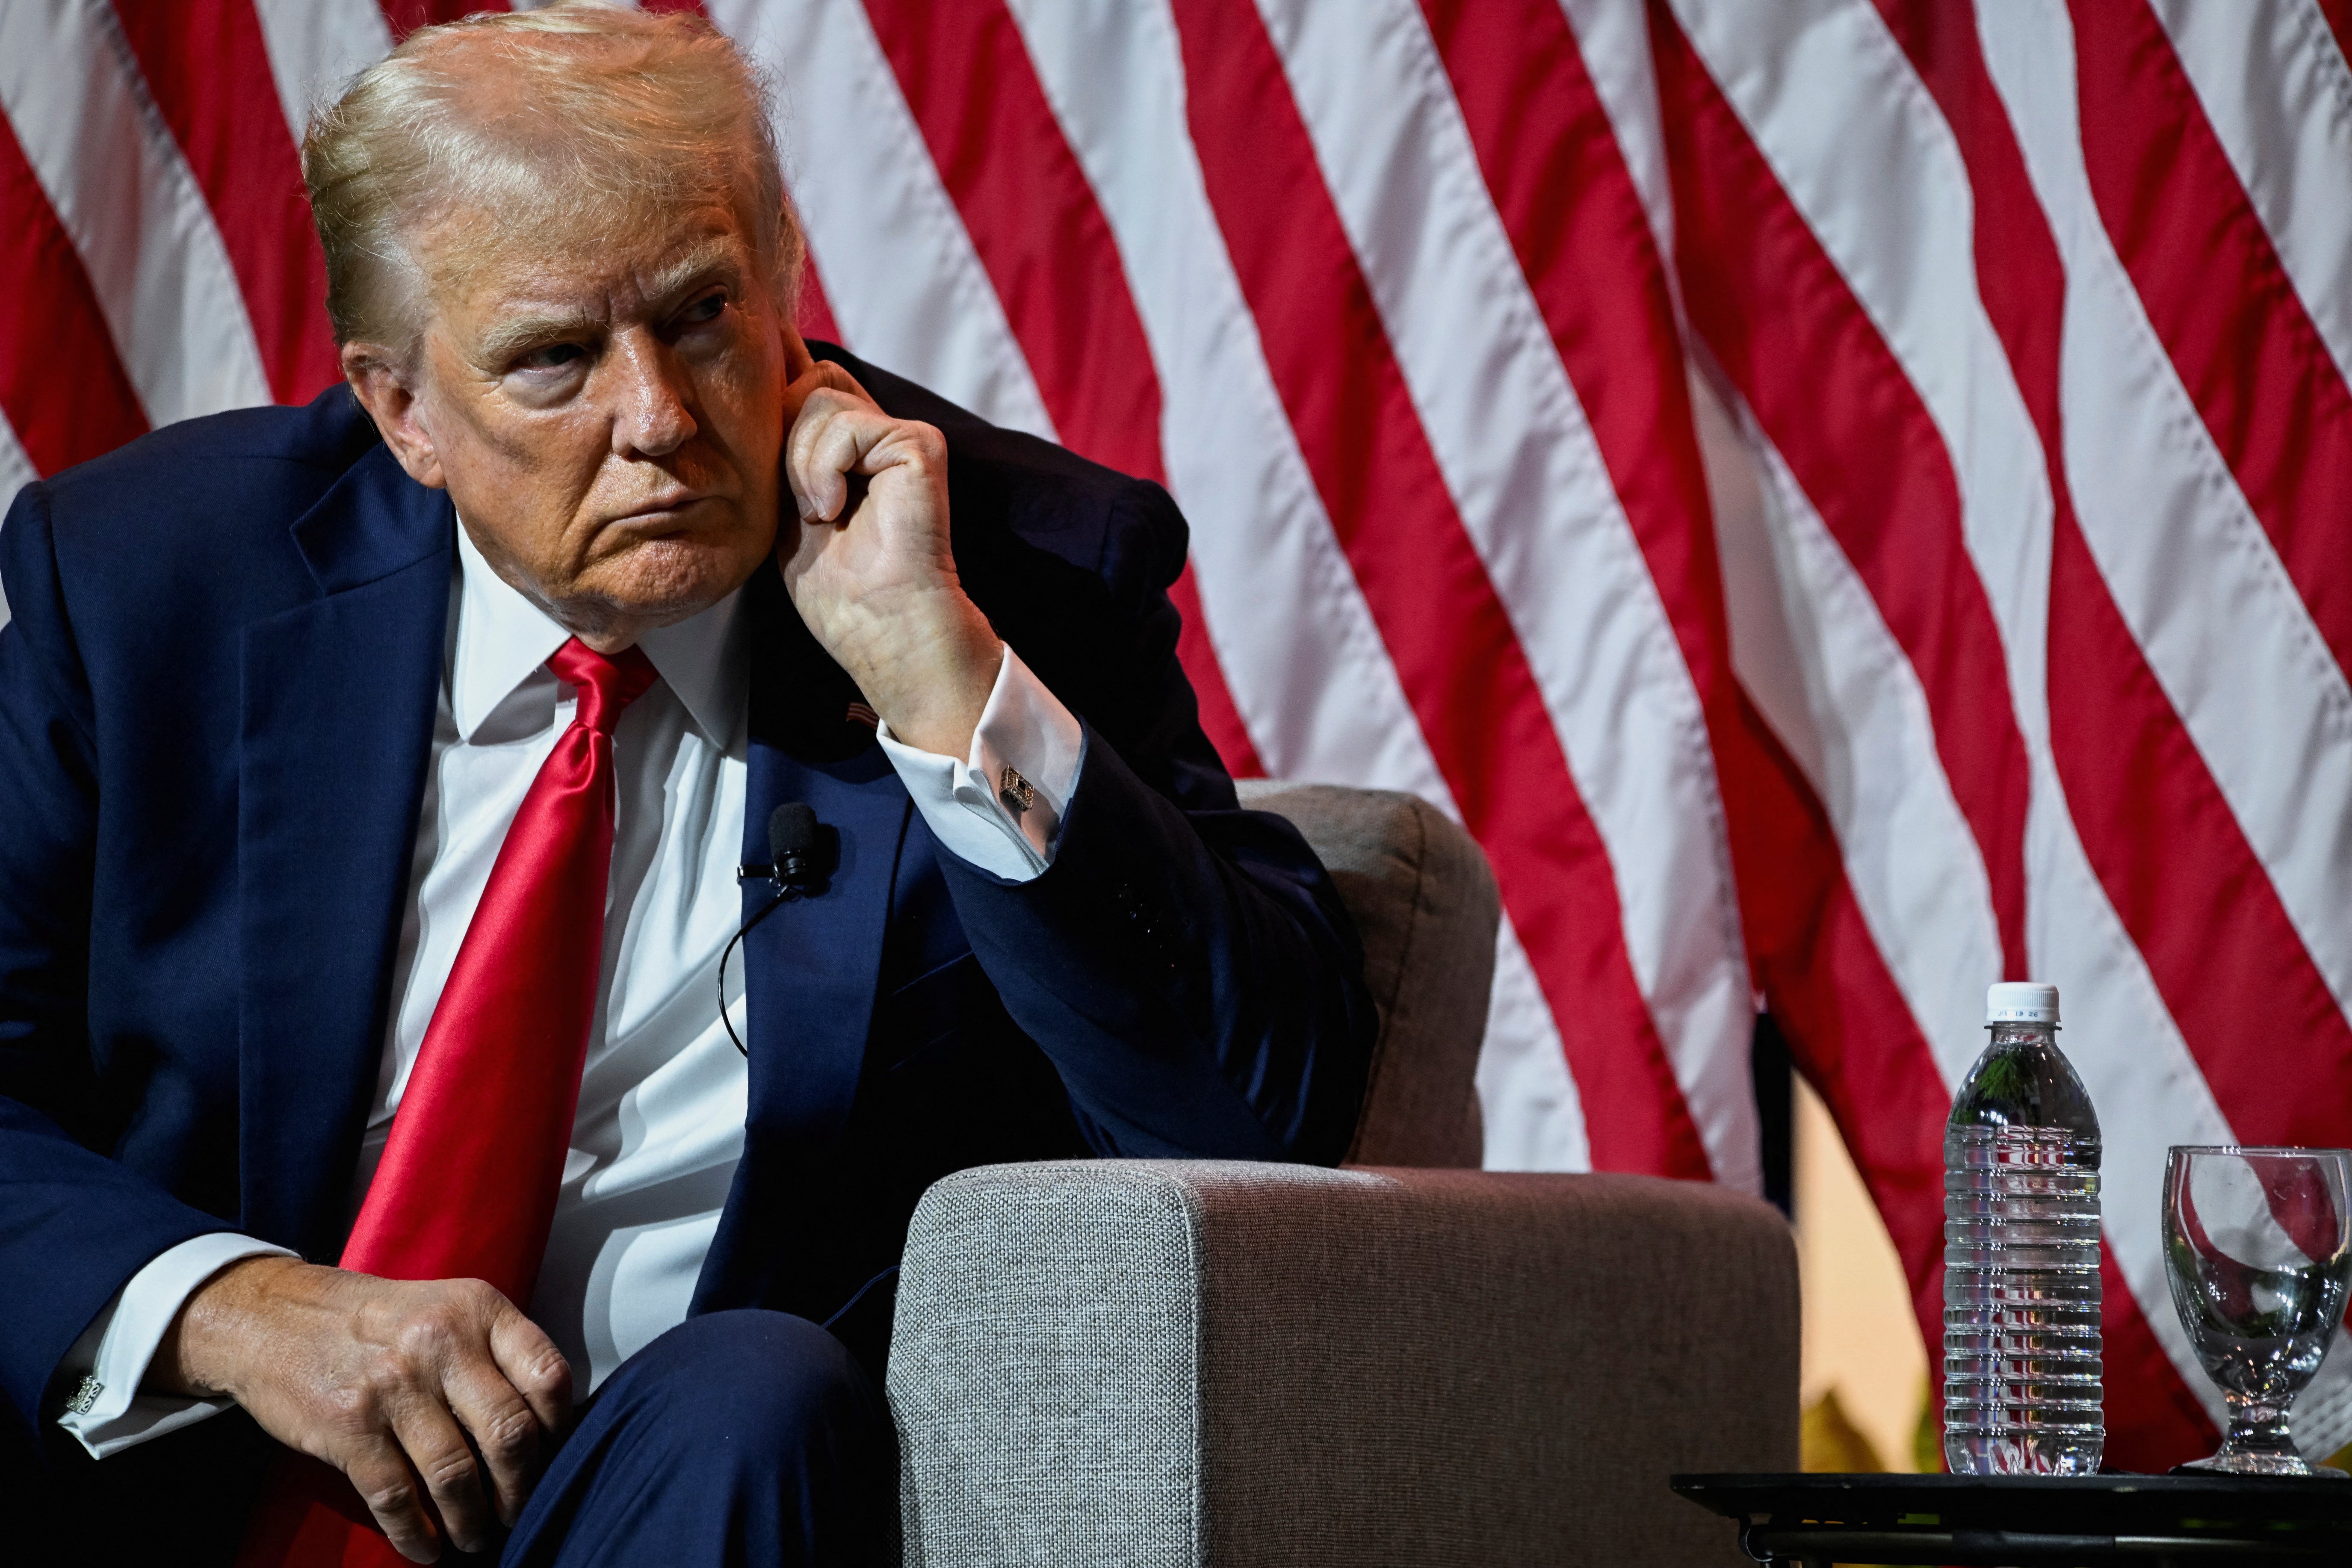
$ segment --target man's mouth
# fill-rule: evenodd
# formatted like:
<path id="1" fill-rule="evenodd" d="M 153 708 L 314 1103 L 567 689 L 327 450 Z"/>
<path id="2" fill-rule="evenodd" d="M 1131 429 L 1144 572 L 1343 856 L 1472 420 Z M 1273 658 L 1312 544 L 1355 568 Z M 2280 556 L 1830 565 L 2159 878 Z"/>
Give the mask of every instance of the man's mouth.
<path id="1" fill-rule="evenodd" d="M 648 500 L 607 519 L 608 525 L 656 525 L 676 521 L 689 509 L 715 498 L 702 492 L 682 491 L 674 495 Z"/>

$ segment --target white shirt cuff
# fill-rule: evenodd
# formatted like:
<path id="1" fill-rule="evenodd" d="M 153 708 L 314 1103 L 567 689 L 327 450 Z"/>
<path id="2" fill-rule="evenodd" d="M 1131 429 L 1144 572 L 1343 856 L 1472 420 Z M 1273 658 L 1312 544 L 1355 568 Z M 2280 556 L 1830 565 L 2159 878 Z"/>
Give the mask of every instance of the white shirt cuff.
<path id="1" fill-rule="evenodd" d="M 1006 645 L 1000 669 L 971 742 L 969 756 L 961 761 L 911 747 L 893 737 L 886 722 L 877 728 L 881 744 L 936 839 L 961 859 L 1009 881 L 1027 881 L 1044 871 L 1054 858 L 1063 817 L 1081 771 L 1086 737 L 1080 723 Z"/>
<path id="2" fill-rule="evenodd" d="M 140 1394 L 138 1390 L 163 1336 L 188 1297 L 227 1265 L 254 1255 L 296 1256 L 288 1249 L 235 1233 L 216 1232 L 194 1237 L 159 1255 L 131 1278 L 82 1334 L 61 1364 L 69 1381 L 67 1409 L 58 1421 L 97 1459 L 194 1423 L 230 1407 L 234 1401 Z"/>

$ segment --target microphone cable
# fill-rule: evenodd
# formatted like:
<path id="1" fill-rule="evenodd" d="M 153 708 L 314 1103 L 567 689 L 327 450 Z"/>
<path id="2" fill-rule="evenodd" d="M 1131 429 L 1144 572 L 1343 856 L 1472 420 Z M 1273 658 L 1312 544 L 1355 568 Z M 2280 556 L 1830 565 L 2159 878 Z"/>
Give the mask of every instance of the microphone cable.
<path id="1" fill-rule="evenodd" d="M 771 900 L 740 926 L 723 950 L 718 974 L 719 1011 L 722 1025 L 738 1051 L 748 1062 L 748 1047 L 734 1029 L 729 1014 L 724 975 L 732 952 L 762 920 L 784 904 L 804 895 L 815 879 L 814 858 L 821 831 L 814 809 L 803 803 L 793 802 L 777 805 L 767 825 L 772 864 L 739 866 L 738 884 L 759 878 L 768 880 L 777 889 Z"/>

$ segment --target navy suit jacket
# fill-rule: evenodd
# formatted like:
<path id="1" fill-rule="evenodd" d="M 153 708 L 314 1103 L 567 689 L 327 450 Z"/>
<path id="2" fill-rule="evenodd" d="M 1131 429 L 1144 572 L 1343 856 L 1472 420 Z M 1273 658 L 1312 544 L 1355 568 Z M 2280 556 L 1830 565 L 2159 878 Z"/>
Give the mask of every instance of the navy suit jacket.
<path id="1" fill-rule="evenodd" d="M 253 410 L 182 423 L 20 493 L 0 531 L 0 575 L 14 618 L 0 635 L 0 1379 L 16 1420 L 39 1420 L 61 1356 L 117 1289 L 153 1256 L 196 1234 L 235 1228 L 332 1262 L 383 1037 L 391 971 L 442 670 L 456 534 L 449 500 L 406 479 L 344 389 L 301 407 Z M 830 833 L 833 863 L 821 892 L 776 910 L 744 942 L 750 1021 L 748 1135 L 692 1309 L 764 1305 L 825 1321 L 877 1365 L 890 1291 L 862 1289 L 895 1266 L 916 1197 L 937 1176 L 976 1163 L 1092 1153 L 1336 1162 L 1352 1135 L 1375 1027 L 1355 937 L 1323 868 L 1281 819 L 1238 809 L 1173 653 L 1179 621 L 1164 593 L 1185 558 L 1186 527 L 1166 493 L 982 420 L 821 344 L 896 415 L 929 420 L 947 435 L 954 553 L 971 596 L 1087 729 L 1087 756 L 1052 867 L 1029 883 L 1004 883 L 937 847 L 870 731 L 844 719 L 856 689 L 803 627 L 772 569 L 754 574 L 746 862 L 761 862 L 772 807 L 806 801 Z"/>

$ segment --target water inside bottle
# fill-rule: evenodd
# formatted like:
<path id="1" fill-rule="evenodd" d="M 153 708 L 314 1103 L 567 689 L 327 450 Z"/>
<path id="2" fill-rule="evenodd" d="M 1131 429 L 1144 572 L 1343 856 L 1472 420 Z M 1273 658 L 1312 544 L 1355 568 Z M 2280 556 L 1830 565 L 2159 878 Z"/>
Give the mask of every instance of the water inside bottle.
<path id="1" fill-rule="evenodd" d="M 1946 1141 L 1946 1224 L 1944 1441 L 1947 1462 L 1956 1474 L 2083 1474 L 2097 1470 L 2104 1447 L 2100 1322 L 2098 1131 L 2087 1097 L 2044 1026 L 2003 1026 L 1958 1095 Z"/>

